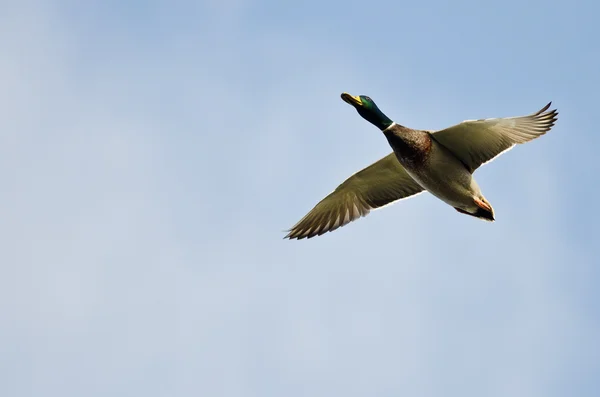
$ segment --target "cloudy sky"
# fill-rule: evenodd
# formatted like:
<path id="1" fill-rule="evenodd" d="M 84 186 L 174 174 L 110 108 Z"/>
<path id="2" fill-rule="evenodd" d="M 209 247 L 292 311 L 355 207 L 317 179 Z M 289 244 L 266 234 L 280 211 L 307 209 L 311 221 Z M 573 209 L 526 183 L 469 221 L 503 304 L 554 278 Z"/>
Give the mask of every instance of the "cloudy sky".
<path id="1" fill-rule="evenodd" d="M 600 135 L 597 124 L 600 59 L 598 5 L 590 1 L 418 1 L 315 1 L 293 2 L 236 0 L 148 1 L 3 0 L 0 4 L 0 283 L 0 396 L 221 396 L 225 397 L 334 396 L 597 396 L 600 391 L 600 259 L 597 201 Z M 561 113 L 557 124 L 547 136 L 511 151 L 475 173 L 480 185 L 497 212 L 493 224 L 462 215 L 428 194 L 385 208 L 327 235 L 306 241 L 283 241 L 284 232 L 345 178 L 391 151 L 384 137 L 338 97 L 341 92 L 370 95 L 391 118 L 413 128 L 439 129 L 466 119 L 525 115 L 552 101 Z"/>

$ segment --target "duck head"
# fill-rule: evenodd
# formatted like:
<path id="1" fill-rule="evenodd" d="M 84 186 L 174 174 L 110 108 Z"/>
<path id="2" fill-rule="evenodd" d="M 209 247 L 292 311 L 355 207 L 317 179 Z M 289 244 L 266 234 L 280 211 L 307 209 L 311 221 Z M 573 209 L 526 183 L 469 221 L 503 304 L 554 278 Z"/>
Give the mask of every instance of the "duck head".
<path id="1" fill-rule="evenodd" d="M 383 131 L 391 125 L 394 122 L 390 119 L 381 111 L 370 97 L 362 95 L 358 96 L 353 96 L 347 93 L 342 93 L 341 98 L 347 103 L 353 106 L 362 117 Z"/>

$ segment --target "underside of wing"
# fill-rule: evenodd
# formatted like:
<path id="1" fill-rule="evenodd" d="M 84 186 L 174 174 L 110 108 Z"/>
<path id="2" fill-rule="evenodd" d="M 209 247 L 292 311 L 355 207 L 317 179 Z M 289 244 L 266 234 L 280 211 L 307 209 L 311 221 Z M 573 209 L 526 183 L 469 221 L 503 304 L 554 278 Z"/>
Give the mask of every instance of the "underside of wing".
<path id="1" fill-rule="evenodd" d="M 539 111 L 530 115 L 506 118 L 497 118 L 465 121 L 449 128 L 435 132 L 432 135 L 435 140 L 447 148 L 459 158 L 471 172 L 475 171 L 478 167 L 518 144 L 524 143 L 537 138 L 549 131 L 557 120 L 558 113 L 555 109 L 548 111 L 551 102 Z"/>
<path id="2" fill-rule="evenodd" d="M 409 176 L 397 159 L 393 152 L 373 164 L 351 176 L 320 202 L 290 230 L 286 238 L 293 239 L 310 238 L 334 230 L 368 214 L 372 210 L 418 193 L 424 189 Z"/>

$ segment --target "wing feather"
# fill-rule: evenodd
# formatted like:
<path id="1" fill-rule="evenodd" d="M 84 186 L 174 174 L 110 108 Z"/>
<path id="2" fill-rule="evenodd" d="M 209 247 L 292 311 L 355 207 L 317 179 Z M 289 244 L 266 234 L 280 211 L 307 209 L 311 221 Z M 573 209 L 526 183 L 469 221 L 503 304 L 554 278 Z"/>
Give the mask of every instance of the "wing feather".
<path id="1" fill-rule="evenodd" d="M 290 229 L 286 238 L 293 239 L 309 238 L 335 230 L 361 217 L 365 216 L 372 210 L 421 192 L 423 188 L 407 174 L 393 152 L 369 166 L 351 176 L 320 202 L 294 226 Z"/>
<path id="2" fill-rule="evenodd" d="M 452 152 L 465 164 L 470 171 L 474 172 L 477 168 L 518 144 L 522 144 L 537 138 L 550 130 L 557 120 L 558 113 L 556 109 L 548 111 L 551 102 L 537 112 L 526 116 L 474 120 L 468 120 L 449 128 L 432 133 L 433 138 Z"/>

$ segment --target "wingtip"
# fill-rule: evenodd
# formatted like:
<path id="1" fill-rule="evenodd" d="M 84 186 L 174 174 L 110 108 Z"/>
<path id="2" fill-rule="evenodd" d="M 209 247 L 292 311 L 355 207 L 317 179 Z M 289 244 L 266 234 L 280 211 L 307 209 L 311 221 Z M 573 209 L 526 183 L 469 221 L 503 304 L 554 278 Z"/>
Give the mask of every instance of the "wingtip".
<path id="1" fill-rule="evenodd" d="M 535 113 L 535 115 L 539 115 L 547 111 L 551 105 L 552 103 L 552 101 L 549 102 L 549 103 L 545 105 L 545 106 Z"/>
<path id="2" fill-rule="evenodd" d="M 301 240 L 306 238 L 307 239 L 308 239 L 314 236 L 310 236 L 296 235 L 298 234 L 292 235 L 292 233 L 290 233 L 283 238 L 285 241 L 286 239 L 291 241 L 292 240 Z"/>
<path id="3" fill-rule="evenodd" d="M 306 237 L 301 234 L 298 233 L 298 230 L 296 230 L 293 228 L 285 231 L 284 232 L 288 233 L 283 237 L 284 241 L 285 239 L 290 240 L 295 240 L 293 239 L 299 240 Z"/>
<path id="4" fill-rule="evenodd" d="M 555 123 L 558 118 L 559 113 L 557 109 L 548 110 L 552 104 L 551 100 L 548 104 L 541 109 L 535 113 L 530 116 L 535 117 L 541 117 L 546 118 L 550 117 L 551 121 L 551 127 Z"/>

